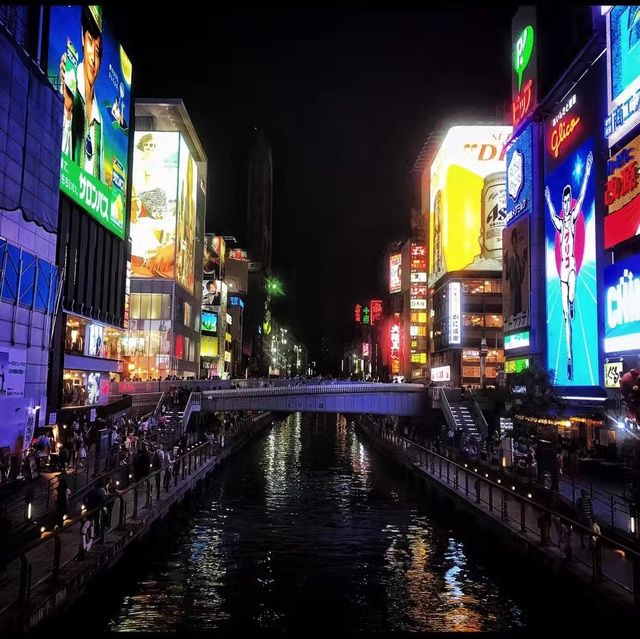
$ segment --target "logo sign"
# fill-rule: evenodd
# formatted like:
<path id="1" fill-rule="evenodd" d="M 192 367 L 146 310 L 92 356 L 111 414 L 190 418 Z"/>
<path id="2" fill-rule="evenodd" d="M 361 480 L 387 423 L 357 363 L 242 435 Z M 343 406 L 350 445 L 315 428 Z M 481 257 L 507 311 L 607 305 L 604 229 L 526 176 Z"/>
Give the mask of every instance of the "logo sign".
<path id="1" fill-rule="evenodd" d="M 368 343 L 363 343 L 362 346 L 362 356 L 365 357 L 369 357 L 370 355 L 370 344 Z"/>
<path id="2" fill-rule="evenodd" d="M 518 373 L 530 366 L 530 362 L 529 358 L 518 358 L 516 359 L 506 360 L 504 364 L 504 369 L 505 373 L 509 374 Z"/>
<path id="3" fill-rule="evenodd" d="M 623 362 L 606 362 L 604 368 L 605 388 L 620 388 L 620 382 L 623 372 Z"/>
<path id="4" fill-rule="evenodd" d="M 561 150 L 566 146 L 571 146 L 567 143 L 571 137 L 580 133 L 579 125 L 581 121 L 581 116 L 572 111 L 576 104 L 577 98 L 575 94 L 568 99 L 557 114 L 551 119 L 551 128 L 548 134 L 548 142 L 549 150 L 554 158 L 558 158 Z"/>
<path id="5" fill-rule="evenodd" d="M 504 346 L 505 350 L 509 350 L 517 348 L 528 347 L 530 344 L 530 333 L 528 330 L 522 332 L 510 335 L 506 335 L 504 338 Z"/>
<path id="6" fill-rule="evenodd" d="M 639 41 L 640 7 L 636 6 L 613 6 L 606 16 L 607 56 L 607 111 L 604 121 L 604 133 L 610 148 L 640 123 L 640 50 Z"/>
<path id="7" fill-rule="evenodd" d="M 431 369 L 431 381 L 438 382 L 447 382 L 451 380 L 451 370 L 449 364 L 448 366 L 435 367 Z"/>
<path id="8" fill-rule="evenodd" d="M 506 205 L 506 221 L 507 225 L 517 218 L 532 211 L 534 180 L 533 168 L 534 164 L 534 153 L 533 136 L 534 126 L 532 122 L 520 133 L 507 152 L 507 189 L 508 195 Z"/>
<path id="9" fill-rule="evenodd" d="M 392 293 L 400 292 L 401 288 L 401 270 L 402 258 L 401 253 L 390 255 L 389 268 L 389 292 Z"/>
<path id="10" fill-rule="evenodd" d="M 382 308 L 382 300 L 371 300 L 371 304 L 370 306 L 371 312 L 370 317 L 371 315 L 371 323 L 372 325 L 376 322 L 380 321 L 383 313 Z"/>
<path id="11" fill-rule="evenodd" d="M 605 188 L 604 202 L 609 211 L 609 215 L 604 218 L 604 244 L 607 249 L 612 248 L 625 241 L 640 234 L 640 186 L 638 161 L 640 157 L 640 135 L 610 159 L 607 164 L 607 182 Z"/>
<path id="12" fill-rule="evenodd" d="M 604 349 L 606 353 L 622 352 L 639 349 L 640 344 L 640 255 L 636 255 L 604 268 L 605 306 L 605 330 Z"/>
<path id="13" fill-rule="evenodd" d="M 532 112 L 536 105 L 537 67 L 536 20 L 535 6 L 522 6 L 512 20 L 512 122 L 515 127 Z"/>
<path id="14" fill-rule="evenodd" d="M 459 282 L 451 282 L 449 285 L 449 344 L 461 344 L 461 286 Z"/>

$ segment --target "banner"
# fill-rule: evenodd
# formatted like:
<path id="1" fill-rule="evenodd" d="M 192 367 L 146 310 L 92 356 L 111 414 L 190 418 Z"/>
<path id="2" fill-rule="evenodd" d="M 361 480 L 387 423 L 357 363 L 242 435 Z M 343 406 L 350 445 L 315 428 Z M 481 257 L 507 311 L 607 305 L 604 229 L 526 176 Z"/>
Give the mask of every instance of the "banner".
<path id="1" fill-rule="evenodd" d="M 0 347 L 0 398 L 7 397 L 19 398 L 24 397 L 24 390 L 26 374 L 26 349 L 13 348 L 7 347 Z"/>

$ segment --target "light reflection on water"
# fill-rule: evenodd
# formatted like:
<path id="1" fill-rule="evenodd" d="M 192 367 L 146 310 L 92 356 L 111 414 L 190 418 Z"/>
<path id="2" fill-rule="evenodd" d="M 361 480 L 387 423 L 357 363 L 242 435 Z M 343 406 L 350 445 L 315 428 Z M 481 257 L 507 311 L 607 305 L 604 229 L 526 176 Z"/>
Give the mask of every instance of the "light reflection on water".
<path id="1" fill-rule="evenodd" d="M 431 512 L 426 498 L 416 493 L 403 479 L 390 474 L 385 462 L 374 454 L 342 417 L 295 414 L 225 466 L 181 532 L 165 540 L 161 549 L 152 550 L 134 586 L 118 600 L 116 611 L 103 621 L 103 629 L 115 631 L 180 631 L 218 629 L 233 631 L 280 630 L 388 631 L 501 630 L 522 626 L 525 613 L 465 553 L 465 544 Z"/>

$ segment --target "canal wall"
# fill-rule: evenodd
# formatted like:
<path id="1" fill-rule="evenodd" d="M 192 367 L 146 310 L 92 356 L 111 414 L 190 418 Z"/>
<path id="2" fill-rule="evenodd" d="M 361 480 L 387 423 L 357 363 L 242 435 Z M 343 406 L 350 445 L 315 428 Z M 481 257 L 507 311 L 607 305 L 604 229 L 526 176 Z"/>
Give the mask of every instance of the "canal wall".
<path id="1" fill-rule="evenodd" d="M 186 455 L 183 464 L 182 479 L 175 475 L 167 491 L 163 485 L 157 493 L 155 481 L 141 480 L 141 490 L 128 490 L 118 509 L 114 507 L 112 517 L 117 522 L 105 535 L 102 543 L 94 543 L 88 552 L 83 552 L 79 536 L 64 528 L 47 552 L 36 547 L 29 558 L 23 556 L 19 579 L 18 596 L 14 605 L 5 605 L 0 614 L 0 637 L 7 633 L 31 632 L 41 627 L 43 623 L 66 611 L 91 589 L 99 587 L 99 580 L 112 568 L 122 560 L 126 552 L 135 550 L 168 515 L 200 488 L 217 469 L 251 441 L 266 431 L 273 422 L 271 414 L 267 413 L 260 416 L 224 448 L 214 452 L 208 444 L 194 450 L 188 462 L 188 474 Z M 33 586 L 34 576 L 38 572 L 43 576 Z M 0 604 L 7 602 L 6 594 Z"/>
<path id="2" fill-rule="evenodd" d="M 617 571 L 621 583 L 627 576 L 627 587 L 621 587 L 612 581 L 595 578 L 592 566 L 569 560 L 560 548 L 541 544 L 532 527 L 537 524 L 537 517 L 532 521 L 532 513 L 526 513 L 527 523 L 520 526 L 508 525 L 504 519 L 497 496 L 491 510 L 476 503 L 474 481 L 466 495 L 463 487 L 459 485 L 457 471 L 455 483 L 440 477 L 432 461 L 430 473 L 426 450 L 419 463 L 397 445 L 407 441 L 400 437 L 398 442 L 381 436 L 380 424 L 373 422 L 366 416 L 356 422 L 358 430 L 377 452 L 399 467 L 407 478 L 417 483 L 427 492 L 430 500 L 441 502 L 471 530 L 480 532 L 489 549 L 500 554 L 500 562 L 507 565 L 511 562 L 524 579 L 534 578 L 537 583 L 553 580 L 555 585 L 574 594 L 578 594 L 594 612 L 607 615 L 623 624 L 640 621 L 640 610 L 636 593 L 634 598 L 633 586 L 637 587 L 637 561 L 627 575 L 624 571 Z M 584 611 L 567 610 L 568 615 L 583 615 Z M 636 584 L 633 583 L 633 567 L 636 570 Z M 574 543 L 580 536 L 574 532 Z M 451 476 L 447 467 L 446 477 Z"/>

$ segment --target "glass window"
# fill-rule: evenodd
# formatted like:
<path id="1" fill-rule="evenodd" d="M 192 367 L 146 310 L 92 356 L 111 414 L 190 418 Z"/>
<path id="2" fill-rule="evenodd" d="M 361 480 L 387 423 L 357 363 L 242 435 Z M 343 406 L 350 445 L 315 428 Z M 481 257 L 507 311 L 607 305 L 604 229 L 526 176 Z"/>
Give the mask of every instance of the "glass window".
<path id="1" fill-rule="evenodd" d="M 503 325 L 503 318 L 501 315 L 493 314 L 487 314 L 485 317 L 485 323 L 486 327 L 493 328 L 501 328 Z"/>
<path id="2" fill-rule="evenodd" d="M 151 312 L 150 319 L 157 320 L 161 319 L 162 294 L 151 294 Z"/>
<path id="3" fill-rule="evenodd" d="M 140 319 L 140 297 L 141 297 L 140 293 L 132 293 L 130 296 L 130 315 L 131 319 Z"/>
<path id="4" fill-rule="evenodd" d="M 150 319 L 151 309 L 151 294 L 141 294 L 141 299 L 140 318 L 145 319 Z"/>
<path id="5" fill-rule="evenodd" d="M 463 326 L 470 327 L 483 327 L 483 316 L 478 314 L 468 314 L 464 313 L 463 316 Z"/>
<path id="6" fill-rule="evenodd" d="M 192 324 L 191 325 L 192 317 L 192 308 L 190 304 L 186 302 L 184 302 L 184 325 L 190 328 L 191 328 Z"/>
<path id="7" fill-rule="evenodd" d="M 171 318 L 171 294 L 162 294 L 162 315 L 161 319 L 170 320 Z"/>

